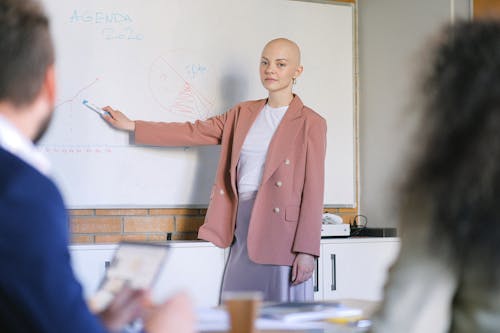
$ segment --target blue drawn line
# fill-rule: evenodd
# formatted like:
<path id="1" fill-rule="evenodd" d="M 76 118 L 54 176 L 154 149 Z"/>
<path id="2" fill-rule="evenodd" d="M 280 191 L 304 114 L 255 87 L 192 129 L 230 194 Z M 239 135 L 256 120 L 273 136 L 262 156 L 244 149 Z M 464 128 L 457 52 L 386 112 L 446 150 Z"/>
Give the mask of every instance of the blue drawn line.
<path id="1" fill-rule="evenodd" d="M 126 27 L 126 28 L 118 30 L 113 28 L 104 28 L 101 33 L 106 40 L 139 40 L 139 41 L 144 39 L 143 35 L 134 32 L 134 30 L 130 27 Z"/>
<path id="2" fill-rule="evenodd" d="M 101 24 L 117 24 L 132 23 L 133 21 L 129 14 L 121 12 L 112 12 L 90 11 L 88 10 L 84 11 L 79 11 L 75 9 L 69 19 L 71 23 L 78 23 Z"/>
<path id="3" fill-rule="evenodd" d="M 207 67 L 197 64 L 186 65 L 185 68 L 187 73 L 193 80 L 199 75 L 197 74 L 202 74 L 206 72 L 207 71 Z"/>

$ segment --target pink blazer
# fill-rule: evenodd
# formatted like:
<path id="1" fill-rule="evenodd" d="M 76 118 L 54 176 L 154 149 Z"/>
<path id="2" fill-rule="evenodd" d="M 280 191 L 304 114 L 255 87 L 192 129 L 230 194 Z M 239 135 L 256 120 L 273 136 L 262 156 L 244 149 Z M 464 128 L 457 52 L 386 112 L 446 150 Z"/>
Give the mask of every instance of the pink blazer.
<path id="1" fill-rule="evenodd" d="M 249 226 L 247 244 L 250 259 L 260 264 L 291 265 L 297 253 L 306 253 L 319 256 L 324 187 L 324 166 L 326 150 L 326 121 L 319 115 L 303 104 L 299 97 L 295 96 L 271 140 L 264 169 L 262 181 L 256 197 Z M 185 146 L 221 144 L 221 151 L 217 171 L 204 224 L 199 228 L 199 238 L 207 240 L 220 247 L 229 247 L 233 240 L 238 200 L 236 169 L 243 143 L 250 128 L 259 113 L 264 107 L 266 99 L 240 103 L 226 113 L 201 121 L 181 123 L 168 123 L 136 121 L 135 143 L 162 146 Z"/>

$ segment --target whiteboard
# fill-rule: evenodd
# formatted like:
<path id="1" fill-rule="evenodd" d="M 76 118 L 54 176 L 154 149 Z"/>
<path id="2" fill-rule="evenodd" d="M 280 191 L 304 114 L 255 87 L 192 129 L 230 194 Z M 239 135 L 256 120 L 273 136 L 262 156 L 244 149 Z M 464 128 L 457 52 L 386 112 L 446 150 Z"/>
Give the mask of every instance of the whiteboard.
<path id="1" fill-rule="evenodd" d="M 276 37 L 285 37 L 295 41 L 301 46 L 304 71 L 294 88 L 305 104 L 325 117 L 328 123 L 326 168 L 325 205 L 352 208 L 356 203 L 356 190 L 355 23 L 353 4 L 275 0 L 236 1 L 232 0 L 147 0 L 44 0 L 50 18 L 56 46 L 56 73 L 58 81 L 58 95 L 52 125 L 40 145 L 53 164 L 53 174 L 70 208 L 157 207 L 206 207 L 215 175 L 220 148 L 216 146 L 201 147 L 167 148 L 135 146 L 127 133 L 111 129 L 99 116 L 82 105 L 82 100 L 86 99 L 97 105 L 110 105 L 121 110 L 132 119 L 159 121 L 193 121 L 223 113 L 240 101 L 267 98 L 267 91 L 261 86 L 258 71 L 261 50 L 266 42 Z"/>

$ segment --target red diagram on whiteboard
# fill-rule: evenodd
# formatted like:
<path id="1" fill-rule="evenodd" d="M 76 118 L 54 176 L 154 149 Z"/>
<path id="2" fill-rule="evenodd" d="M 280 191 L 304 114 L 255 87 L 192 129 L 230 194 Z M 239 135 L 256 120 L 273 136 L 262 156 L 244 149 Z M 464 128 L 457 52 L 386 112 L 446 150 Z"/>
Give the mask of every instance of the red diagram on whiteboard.
<path id="1" fill-rule="evenodd" d="M 99 80 L 99 78 L 97 78 L 91 83 L 90 83 L 76 92 L 72 97 L 65 100 L 56 104 L 53 108 L 58 109 L 67 104 L 70 104 L 72 110 L 73 106 L 73 102 L 81 103 L 80 102 L 82 92 L 83 93 L 87 90 L 89 89 L 96 84 Z"/>
<path id="2" fill-rule="evenodd" d="M 187 80 L 180 72 L 163 57 L 158 57 L 152 64 L 150 69 L 149 82 L 151 92 L 156 102 L 166 111 L 185 115 L 190 118 L 201 119 L 205 119 L 212 115 L 214 110 L 214 103 L 204 96 L 192 81 Z M 196 73 L 191 72 L 191 78 L 196 81 Z"/>

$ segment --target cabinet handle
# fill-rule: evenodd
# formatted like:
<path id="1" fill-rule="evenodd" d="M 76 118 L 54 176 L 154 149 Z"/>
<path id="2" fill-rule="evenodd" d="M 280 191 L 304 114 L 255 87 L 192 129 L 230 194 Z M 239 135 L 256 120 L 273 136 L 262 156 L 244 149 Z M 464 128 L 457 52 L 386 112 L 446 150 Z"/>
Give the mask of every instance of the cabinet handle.
<path id="1" fill-rule="evenodd" d="M 334 291 L 336 290 L 336 256 L 335 254 L 331 254 L 332 271 L 331 272 L 332 279 L 331 290 Z"/>
<path id="2" fill-rule="evenodd" d="M 314 283 L 313 287 L 314 292 L 318 292 L 319 290 L 319 258 L 315 258 L 315 268 L 314 279 Z"/>
<path id="3" fill-rule="evenodd" d="M 105 261 L 104 266 L 105 266 L 105 270 L 110 267 L 110 263 L 111 265 L 110 261 Z"/>

